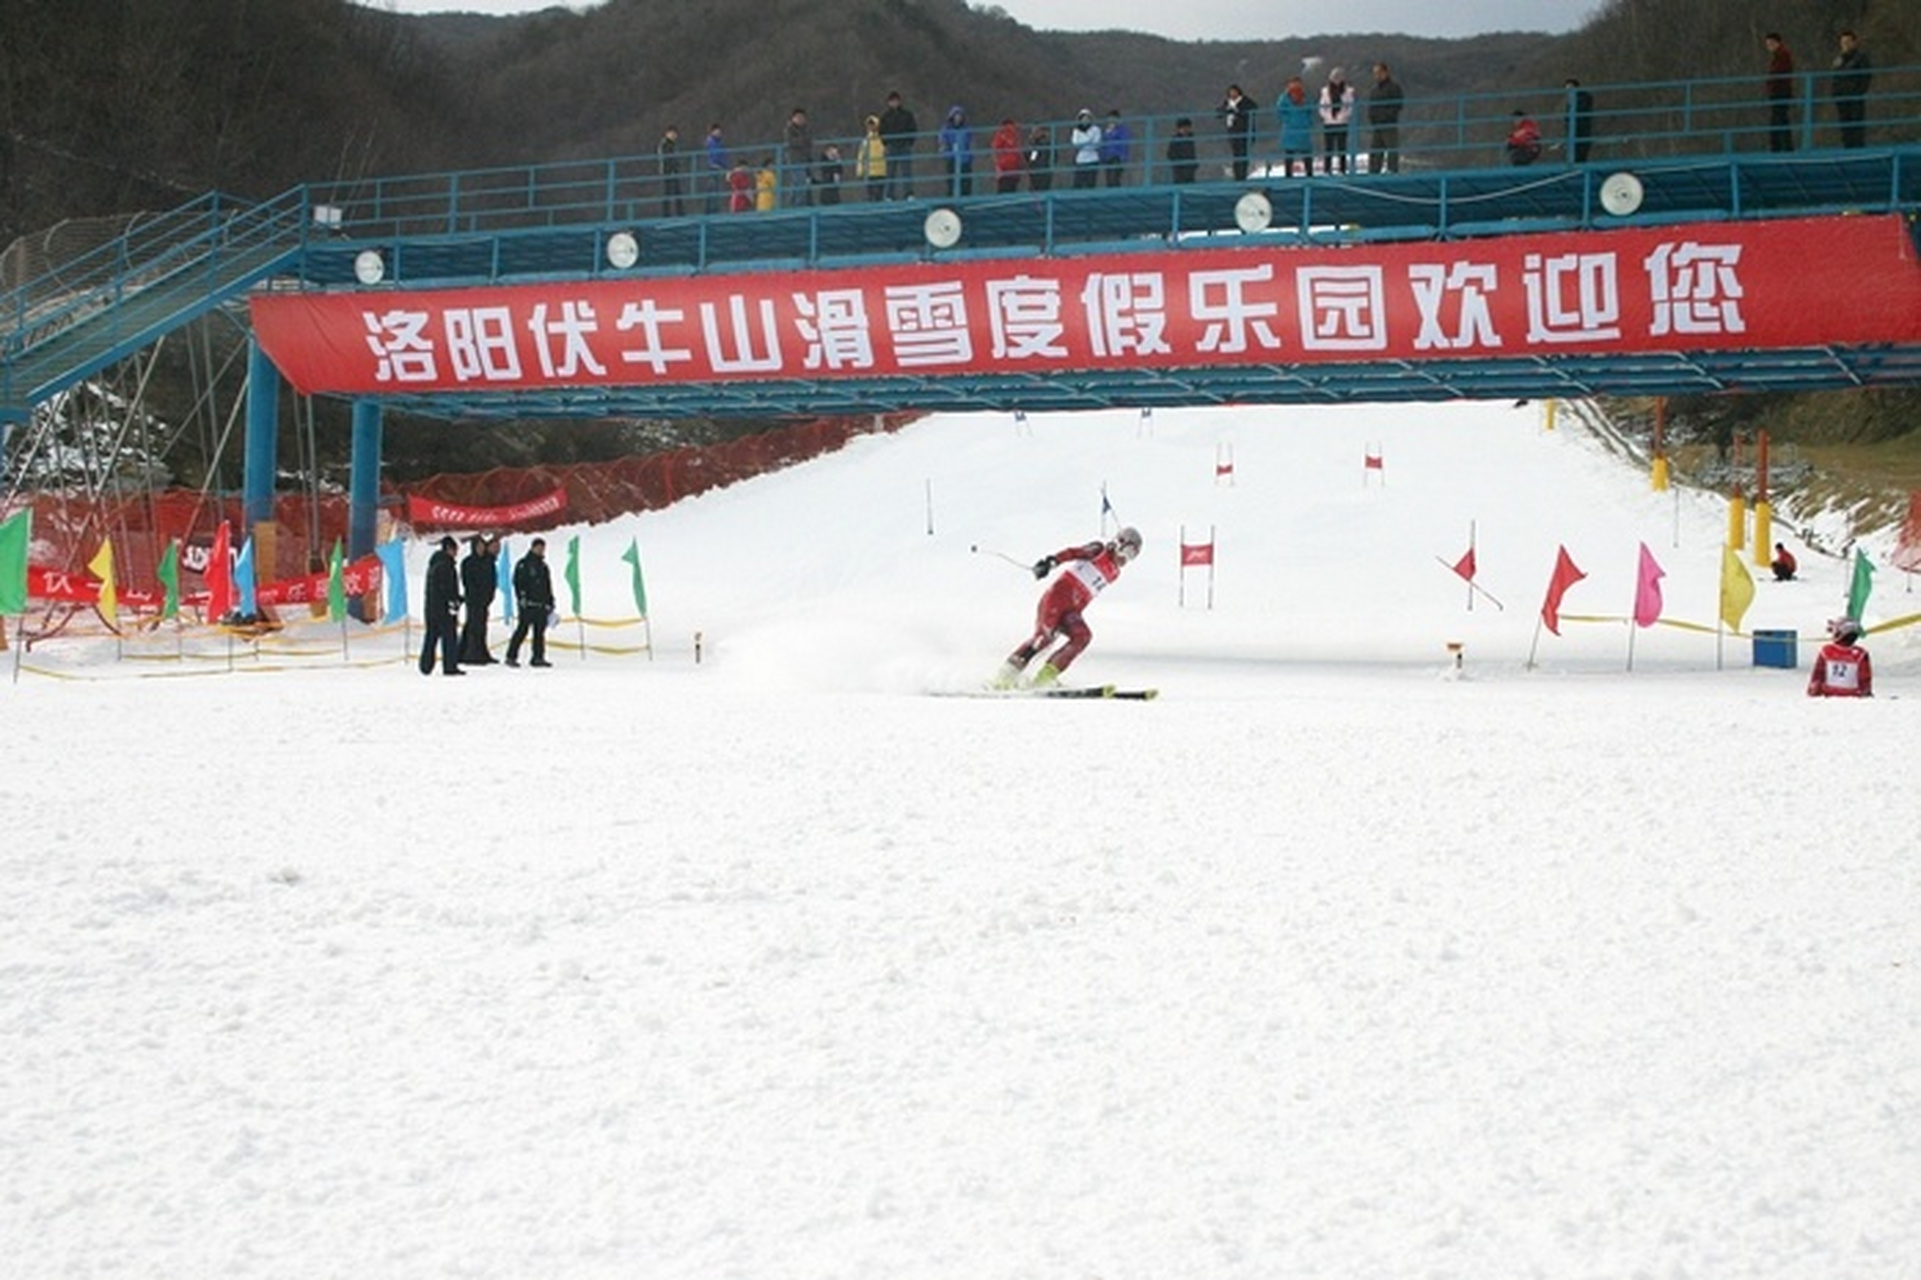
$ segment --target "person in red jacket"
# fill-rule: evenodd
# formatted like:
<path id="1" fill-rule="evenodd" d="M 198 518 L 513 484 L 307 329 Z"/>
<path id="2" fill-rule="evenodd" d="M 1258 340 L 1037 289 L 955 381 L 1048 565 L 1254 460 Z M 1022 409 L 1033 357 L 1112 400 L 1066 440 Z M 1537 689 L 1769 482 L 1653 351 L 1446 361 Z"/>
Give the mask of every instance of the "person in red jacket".
<path id="1" fill-rule="evenodd" d="M 1798 571 L 1798 561 L 1783 543 L 1777 542 L 1774 547 L 1774 556 L 1771 562 L 1771 568 L 1776 581 L 1792 581 Z"/>
<path id="2" fill-rule="evenodd" d="M 1058 684 L 1059 677 L 1086 648 L 1093 637 L 1082 613 L 1098 594 L 1117 579 L 1123 567 L 1140 554 L 1142 537 L 1133 527 L 1124 527 L 1107 543 L 1097 541 L 1066 548 L 1036 562 L 1033 567 L 1036 578 L 1044 578 L 1058 566 L 1064 569 L 1043 594 L 1038 606 L 1035 631 L 1009 656 L 992 682 L 995 688 L 1014 688 L 1028 663 L 1059 636 L 1066 638 L 1037 671 L 1032 683 L 1037 688 Z"/>
<path id="3" fill-rule="evenodd" d="M 1872 665 L 1869 653 L 1858 644 L 1863 631 L 1858 621 L 1848 617 L 1833 619 L 1829 626 L 1831 642 L 1823 646 L 1815 661 L 1808 688 L 1808 695 L 1812 697 L 1872 697 Z"/>
<path id="4" fill-rule="evenodd" d="M 1024 144 L 1025 136 L 1018 123 L 1011 119 L 1004 119 L 990 141 L 998 194 L 1010 194 L 1019 190 L 1025 168 Z"/>

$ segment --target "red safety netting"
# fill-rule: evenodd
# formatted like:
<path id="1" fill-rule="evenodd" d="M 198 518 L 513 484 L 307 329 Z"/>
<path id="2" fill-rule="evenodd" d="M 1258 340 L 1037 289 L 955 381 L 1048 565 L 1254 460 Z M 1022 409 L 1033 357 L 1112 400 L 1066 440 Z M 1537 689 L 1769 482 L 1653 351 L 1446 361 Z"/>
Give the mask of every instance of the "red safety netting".
<path id="1" fill-rule="evenodd" d="M 400 490 L 383 485 L 380 507 L 404 525 L 407 497 L 426 498 L 469 507 L 509 507 L 565 490 L 561 507 L 514 525 L 514 532 L 534 532 L 569 524 L 596 524 L 625 514 L 665 508 L 675 501 L 800 463 L 841 448 L 855 436 L 898 430 L 919 415 L 896 414 L 816 419 L 717 444 L 682 448 L 608 462 L 440 475 Z M 154 590 L 159 559 L 177 537 L 184 548 L 181 581 L 183 591 L 197 591 L 205 554 L 222 519 L 233 524 L 236 548 L 244 535 L 243 504 L 238 496 L 216 497 L 182 489 L 103 498 L 67 492 L 39 492 L 29 498 L 33 511 L 32 565 L 39 568 L 81 572 L 107 536 L 113 540 L 117 582 L 130 590 Z M 323 569 L 335 540 L 346 540 L 350 508 L 345 495 L 280 494 L 275 497 L 271 564 L 263 557 L 256 569 L 263 583 Z"/>

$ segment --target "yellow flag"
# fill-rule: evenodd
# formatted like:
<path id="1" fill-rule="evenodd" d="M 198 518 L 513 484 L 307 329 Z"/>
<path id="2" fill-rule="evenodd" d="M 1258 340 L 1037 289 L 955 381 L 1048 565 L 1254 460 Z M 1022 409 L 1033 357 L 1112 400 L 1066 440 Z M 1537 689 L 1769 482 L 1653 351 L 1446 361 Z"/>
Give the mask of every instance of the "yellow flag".
<path id="1" fill-rule="evenodd" d="M 100 548 L 88 565 L 88 569 L 101 583 L 98 600 L 99 613 L 109 626 L 117 628 L 117 592 L 114 574 L 114 561 L 110 538 L 103 540 Z"/>
<path id="2" fill-rule="evenodd" d="M 1755 583 L 1733 547 L 1724 547 L 1724 556 L 1720 584 L 1720 618 L 1731 630 L 1739 632 L 1741 622 L 1755 595 Z"/>

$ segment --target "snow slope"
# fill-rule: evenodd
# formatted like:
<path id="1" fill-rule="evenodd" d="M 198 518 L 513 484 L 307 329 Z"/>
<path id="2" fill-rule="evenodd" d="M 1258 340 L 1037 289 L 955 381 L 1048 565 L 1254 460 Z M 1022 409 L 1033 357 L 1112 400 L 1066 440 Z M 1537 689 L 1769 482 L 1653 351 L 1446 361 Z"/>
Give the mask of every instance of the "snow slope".
<path id="1" fill-rule="evenodd" d="M 1171 1277 L 1912 1277 L 1921 1251 L 1921 1043 L 1910 629 L 1872 639 L 1883 696 L 1860 704 L 1802 697 L 1811 640 L 1846 595 L 1845 566 L 1808 552 L 1799 584 L 1760 583 L 1748 625 L 1800 630 L 1802 669 L 1753 668 L 1747 641 L 1713 634 L 1724 509 L 1698 494 L 1658 494 L 1576 429 L 1543 430 L 1539 409 L 1464 405 L 935 418 L 811 464 L 582 534 L 587 614 L 632 612 L 622 551 L 638 537 L 654 619 L 655 659 L 559 651 L 556 668 L 421 679 L 385 637 L 355 637 L 353 659 L 136 664 L 76 643 L 0 694 L 10 751 L 0 924 L 0 1274 L 28 1277 Z M 1148 551 L 1088 615 L 1097 635 L 1076 676 L 1162 688 L 1152 704 L 922 697 L 978 683 L 1028 628 L 1038 584 L 1014 565 L 1101 532 L 1101 487 Z M 1563 612 L 1614 617 L 1535 636 L 1557 544 L 1586 570 Z M 1639 542 L 1664 565 L 1667 625 L 1628 635 Z M 1214 609 L 1193 569 L 1182 609 L 1176 543 L 1218 534 Z M 1488 603 L 1448 573 L 1474 523 Z M 1869 621 L 1912 613 L 1900 574 L 1882 569 Z M 1231 444 L 1234 485 L 1216 484 L 1215 459 Z M 1387 483 L 1362 486 L 1371 449 Z"/>

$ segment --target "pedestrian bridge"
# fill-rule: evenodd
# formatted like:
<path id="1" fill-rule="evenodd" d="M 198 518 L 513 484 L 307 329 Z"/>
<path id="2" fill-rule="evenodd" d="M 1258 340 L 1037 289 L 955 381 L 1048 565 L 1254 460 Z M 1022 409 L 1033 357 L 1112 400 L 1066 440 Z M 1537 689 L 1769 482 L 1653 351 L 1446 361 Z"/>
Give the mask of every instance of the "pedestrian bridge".
<path id="1" fill-rule="evenodd" d="M 0 295 L 0 429 L 201 316 L 222 311 L 251 331 L 247 505 L 263 509 L 272 498 L 274 411 L 281 384 L 354 404 L 356 553 L 370 544 L 382 411 L 500 422 L 535 416 L 811 415 L 943 408 L 1042 411 L 1118 406 L 1662 394 L 1909 385 L 1921 381 L 1921 281 L 1915 221 L 1921 210 L 1921 142 L 1764 152 L 1747 134 L 1707 129 L 1704 154 L 1637 155 L 1604 144 L 1587 163 L 1487 164 L 1483 149 L 1411 148 L 1400 172 L 1284 176 L 1257 166 L 1247 179 L 1175 183 L 1150 161 L 1128 186 L 982 194 L 930 171 L 911 200 L 806 204 L 756 213 L 669 216 L 652 157 L 306 186 L 258 203 L 211 193 Z M 1885 132 L 1921 138 L 1921 107 L 1912 110 Z"/>

